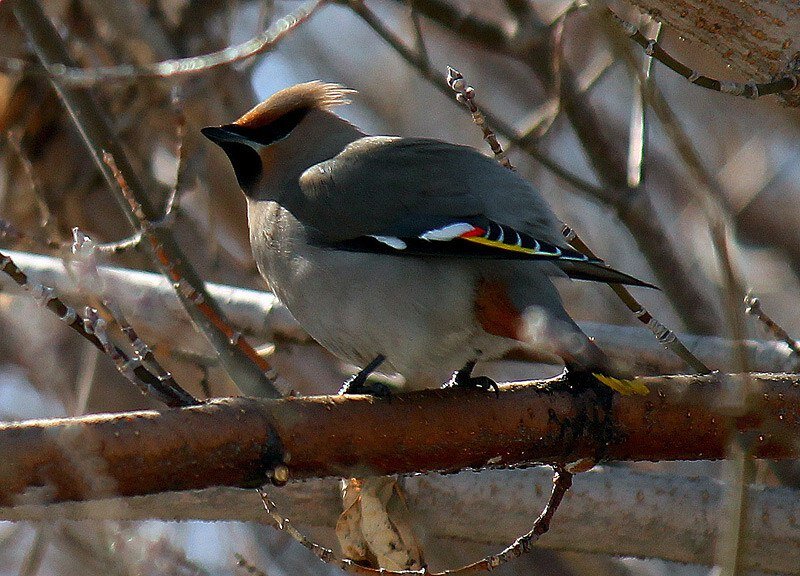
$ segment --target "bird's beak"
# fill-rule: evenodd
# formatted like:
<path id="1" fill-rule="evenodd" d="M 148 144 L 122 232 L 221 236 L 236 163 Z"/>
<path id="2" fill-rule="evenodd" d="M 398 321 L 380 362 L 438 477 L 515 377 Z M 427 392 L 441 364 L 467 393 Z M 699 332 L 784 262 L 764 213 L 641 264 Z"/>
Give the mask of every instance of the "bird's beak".
<path id="1" fill-rule="evenodd" d="M 252 146 L 253 142 L 241 135 L 229 129 L 229 127 L 225 125 L 221 126 L 213 127 L 206 127 L 201 129 L 201 133 L 214 143 L 218 145 L 225 143 L 238 143 Z"/>

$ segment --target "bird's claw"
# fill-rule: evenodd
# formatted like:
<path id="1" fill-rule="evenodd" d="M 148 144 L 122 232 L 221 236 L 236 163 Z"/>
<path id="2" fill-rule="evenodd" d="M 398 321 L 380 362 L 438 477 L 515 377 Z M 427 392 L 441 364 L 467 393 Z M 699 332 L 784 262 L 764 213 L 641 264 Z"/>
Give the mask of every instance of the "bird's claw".
<path id="1" fill-rule="evenodd" d="M 469 376 L 460 371 L 455 373 L 451 381 L 446 384 L 445 387 L 451 387 L 474 388 L 489 391 L 494 391 L 495 395 L 499 397 L 499 386 L 494 380 L 486 376 Z"/>
<path id="2" fill-rule="evenodd" d="M 344 382 L 338 393 L 339 395 L 350 394 L 361 394 L 370 395 L 382 399 L 390 399 L 392 395 L 390 387 L 384 383 L 373 381 L 367 381 L 366 378 L 360 380 L 357 375 Z"/>
<path id="3" fill-rule="evenodd" d="M 372 381 L 368 381 L 369 376 L 384 362 L 386 356 L 379 354 L 370 362 L 356 374 L 344 382 L 338 393 L 339 395 L 348 394 L 364 394 L 373 396 L 379 398 L 388 399 L 392 396 L 390 387 L 382 382 Z"/>

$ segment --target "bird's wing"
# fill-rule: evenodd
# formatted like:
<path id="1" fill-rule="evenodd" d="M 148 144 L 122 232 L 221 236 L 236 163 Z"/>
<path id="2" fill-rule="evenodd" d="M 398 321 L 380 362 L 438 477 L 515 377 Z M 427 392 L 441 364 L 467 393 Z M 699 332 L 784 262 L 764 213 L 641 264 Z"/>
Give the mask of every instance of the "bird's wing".
<path id="1" fill-rule="evenodd" d="M 563 243 L 558 220 L 530 183 L 471 148 L 428 139 L 382 137 L 365 137 L 355 141 L 333 158 L 310 167 L 300 177 L 301 202 L 298 210 L 292 210 L 296 218 L 318 230 L 325 239 L 338 240 L 369 234 L 413 235 L 466 216 L 486 216 L 554 244 Z"/>
<path id="2" fill-rule="evenodd" d="M 560 223 L 533 186 L 518 175 L 472 149 L 435 140 L 381 137 L 365 137 L 347 146 L 340 154 L 305 171 L 299 180 L 303 197 L 294 216 L 315 231 L 317 242 L 333 249 L 384 253 L 401 256 L 477 258 L 551 261 L 572 278 L 646 286 L 650 285 L 611 268 L 601 260 L 590 258 L 567 246 L 560 232 Z"/>
<path id="3" fill-rule="evenodd" d="M 349 251 L 370 252 L 402 256 L 452 257 L 504 260 L 532 260 L 549 261 L 555 264 L 570 278 L 656 288 L 653 285 L 611 268 L 603 260 L 589 257 L 574 249 L 555 245 L 538 239 L 507 226 L 481 216 L 452 222 L 440 227 L 428 230 L 413 236 L 366 235 L 331 243 L 332 248 Z"/>

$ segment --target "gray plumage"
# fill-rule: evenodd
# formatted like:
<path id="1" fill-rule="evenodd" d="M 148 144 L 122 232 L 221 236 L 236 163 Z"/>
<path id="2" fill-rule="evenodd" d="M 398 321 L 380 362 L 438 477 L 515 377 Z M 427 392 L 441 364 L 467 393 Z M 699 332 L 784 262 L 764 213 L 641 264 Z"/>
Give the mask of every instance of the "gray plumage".
<path id="1" fill-rule="evenodd" d="M 567 248 L 557 218 L 531 184 L 473 149 L 430 139 L 364 136 L 358 129 L 327 110 L 342 101 L 346 93 L 338 86 L 310 82 L 278 93 L 233 124 L 203 131 L 229 154 L 247 198 L 251 245 L 260 271 L 275 293 L 315 339 L 338 356 L 362 367 L 380 354 L 413 388 L 440 386 L 450 374 L 473 360 L 498 357 L 533 337 L 514 322 L 516 312 L 526 328 L 540 326 L 539 343 L 581 370 L 609 370 L 605 356 L 590 342 L 565 311 L 549 276 L 563 273 L 550 261 L 493 260 L 448 256 L 408 256 L 337 249 L 337 243 L 371 235 L 413 237 L 451 222 L 484 217 L 559 247 Z M 639 282 L 606 266 L 571 262 L 568 267 L 592 278 Z M 487 289 L 500 290 L 500 303 L 483 296 Z"/>
<path id="2" fill-rule="evenodd" d="M 295 215 L 302 221 L 314 226 L 332 241 L 370 234 L 413 235 L 429 230 L 448 218 L 453 219 L 482 215 L 557 245 L 565 245 L 559 222 L 541 197 L 527 181 L 471 148 L 429 139 L 376 136 L 361 138 L 351 143 L 334 157 L 309 168 L 300 177 L 299 186 L 304 202 Z"/>

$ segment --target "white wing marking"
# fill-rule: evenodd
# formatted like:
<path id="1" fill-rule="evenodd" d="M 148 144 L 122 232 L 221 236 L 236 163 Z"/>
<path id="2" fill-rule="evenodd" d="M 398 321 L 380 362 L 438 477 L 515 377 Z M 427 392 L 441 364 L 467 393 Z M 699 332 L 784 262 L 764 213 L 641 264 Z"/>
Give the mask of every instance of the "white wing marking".
<path id="1" fill-rule="evenodd" d="M 430 230 L 420 235 L 419 238 L 430 241 L 450 241 L 475 228 L 473 225 L 461 222 L 459 223 L 450 224 L 441 228 Z"/>
<path id="2" fill-rule="evenodd" d="M 399 250 L 403 250 L 407 248 L 407 244 L 401 239 L 396 237 L 391 236 L 369 235 L 374 239 L 394 249 Z"/>

